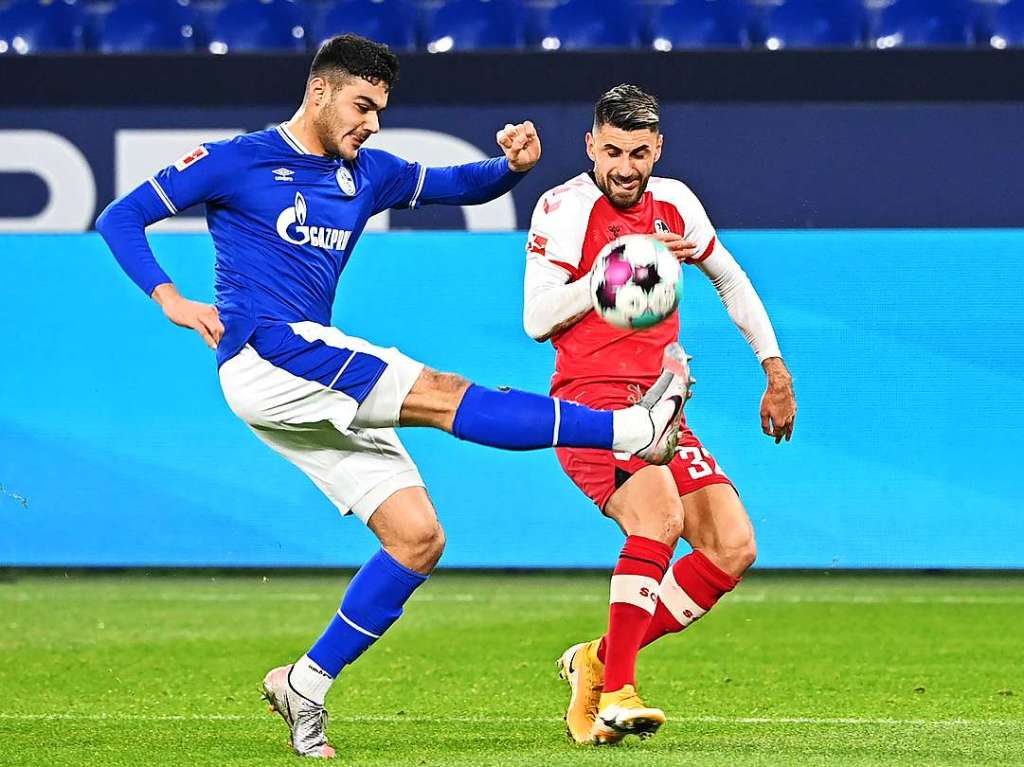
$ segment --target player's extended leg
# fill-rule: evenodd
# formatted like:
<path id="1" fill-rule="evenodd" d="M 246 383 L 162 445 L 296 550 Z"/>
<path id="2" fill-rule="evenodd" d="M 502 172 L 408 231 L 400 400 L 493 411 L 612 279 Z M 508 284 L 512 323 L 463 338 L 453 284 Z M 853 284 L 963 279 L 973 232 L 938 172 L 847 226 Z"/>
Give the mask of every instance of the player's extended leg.
<path id="1" fill-rule="evenodd" d="M 637 471 L 612 494 L 605 506 L 604 513 L 617 522 L 627 537 L 611 579 L 608 633 L 603 639 L 569 649 L 572 657 L 562 658 L 563 675 L 575 674 L 577 678 L 569 678 L 573 693 L 566 719 L 569 732 L 577 742 L 614 743 L 629 734 L 650 735 L 666 720 L 663 711 L 645 705 L 636 692 L 635 668 L 636 657 L 657 604 L 660 585 L 670 561 L 675 545 L 683 531 L 683 509 L 672 474 L 666 467 L 648 466 Z"/>
<path id="2" fill-rule="evenodd" d="M 386 499 L 366 522 L 383 546 L 353 577 L 336 614 L 312 648 L 293 664 L 272 670 L 264 681 L 265 692 L 272 705 L 292 727 L 294 748 L 299 755 L 331 757 L 335 751 L 326 742 L 323 718 L 325 696 L 342 669 L 353 662 L 401 616 L 405 602 L 427 578 L 443 552 L 445 538 L 431 502 L 423 487 L 408 487 L 399 490 Z"/>
<path id="3" fill-rule="evenodd" d="M 667 634 L 678 632 L 707 613 L 724 594 L 732 590 L 756 558 L 756 545 L 752 526 L 748 515 L 733 487 L 727 484 L 712 484 L 681 497 L 685 515 L 685 530 L 683 536 L 693 547 L 693 551 L 677 560 L 662 581 L 659 602 L 643 640 L 643 647 Z"/>
<path id="4" fill-rule="evenodd" d="M 684 352 L 676 345 L 665 357 L 666 369 L 675 373 L 671 384 L 654 402 L 613 411 L 595 410 L 579 404 L 513 389 L 490 389 L 473 384 L 457 375 L 424 369 L 402 404 L 399 425 L 432 427 L 444 430 L 463 440 L 508 450 L 529 450 L 555 446 L 593 448 L 630 452 L 651 463 L 662 464 L 672 459 L 678 439 L 678 426 L 689 383 L 689 373 Z M 359 425 L 376 425 L 363 420 Z"/>

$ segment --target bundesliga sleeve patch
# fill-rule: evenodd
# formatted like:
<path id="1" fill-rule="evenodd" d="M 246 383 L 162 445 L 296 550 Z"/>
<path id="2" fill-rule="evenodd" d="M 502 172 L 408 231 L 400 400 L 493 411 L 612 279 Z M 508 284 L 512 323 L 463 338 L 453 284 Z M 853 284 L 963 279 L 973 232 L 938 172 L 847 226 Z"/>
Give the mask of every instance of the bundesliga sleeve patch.
<path id="1" fill-rule="evenodd" d="M 531 234 L 529 237 L 527 247 L 528 252 L 541 256 L 546 256 L 546 247 L 548 240 L 548 238 L 538 234 Z"/>
<path id="2" fill-rule="evenodd" d="M 173 165 L 179 171 L 183 171 L 209 154 L 208 150 L 204 146 L 200 146 L 185 155 Z"/>

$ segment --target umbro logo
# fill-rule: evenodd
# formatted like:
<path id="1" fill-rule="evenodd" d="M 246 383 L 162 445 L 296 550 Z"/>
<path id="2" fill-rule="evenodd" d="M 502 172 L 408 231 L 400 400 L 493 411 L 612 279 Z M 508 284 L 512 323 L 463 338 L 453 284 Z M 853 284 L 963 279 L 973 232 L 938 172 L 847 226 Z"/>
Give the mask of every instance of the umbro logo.
<path id="1" fill-rule="evenodd" d="M 286 168 L 279 168 L 272 171 L 274 175 L 274 181 L 280 181 L 291 182 L 293 179 L 294 171 Z"/>

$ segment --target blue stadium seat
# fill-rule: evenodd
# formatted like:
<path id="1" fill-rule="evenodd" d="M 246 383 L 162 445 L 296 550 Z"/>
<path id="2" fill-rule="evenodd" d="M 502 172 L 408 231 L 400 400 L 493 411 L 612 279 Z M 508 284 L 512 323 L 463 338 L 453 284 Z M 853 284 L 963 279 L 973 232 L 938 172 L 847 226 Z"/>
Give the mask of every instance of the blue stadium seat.
<path id="1" fill-rule="evenodd" d="M 56 0 L 52 2 L 43 2 L 39 0 L 16 0 L 0 12 L 0 54 L 24 54 L 79 51 L 83 49 L 83 15 L 75 0 Z"/>
<path id="2" fill-rule="evenodd" d="M 743 43 L 744 35 L 745 9 L 735 0 L 679 0 L 673 4 L 650 5 L 644 42 L 659 50 L 665 51 L 674 49 L 736 47 Z"/>
<path id="3" fill-rule="evenodd" d="M 172 51 L 185 52 L 195 50 L 194 17 L 187 0 L 127 0 L 123 0 L 102 19 L 98 33 L 97 49 L 105 53 L 112 53 Z"/>
<path id="4" fill-rule="evenodd" d="M 963 45 L 970 40 L 966 0 L 892 0 L 886 3 L 865 2 L 868 46 L 881 49 L 909 46 L 938 46 Z"/>
<path id="5" fill-rule="evenodd" d="M 285 50 L 306 50 L 305 8 L 292 0 L 228 0 L 212 19 L 208 48 L 213 53 L 221 54 L 231 52 Z"/>
<path id="6" fill-rule="evenodd" d="M 639 46 L 640 40 L 640 23 L 641 15 L 634 0 L 568 0 L 564 4 L 554 7 L 548 18 L 548 26 L 541 43 L 542 48 L 552 50 L 607 49 Z"/>
<path id="7" fill-rule="evenodd" d="M 321 41 L 336 34 L 353 33 L 386 44 L 397 50 L 412 50 L 416 45 L 415 24 L 415 6 L 405 0 L 342 0 L 338 2 L 326 3 L 316 24 L 316 40 Z"/>
<path id="8" fill-rule="evenodd" d="M 447 0 L 444 5 L 425 17 L 423 44 L 430 53 L 465 50 L 522 48 L 524 44 L 524 20 L 519 6 L 510 0 Z"/>
<path id="9" fill-rule="evenodd" d="M 795 48 L 855 47 L 862 44 L 865 24 L 863 5 L 857 0 L 780 0 L 780 3 L 761 3 L 750 29 L 752 44 L 770 49 Z"/>
<path id="10" fill-rule="evenodd" d="M 1000 49 L 1024 46 L 1024 0 L 976 0 L 973 4 L 970 28 L 971 40 L 974 44 Z"/>

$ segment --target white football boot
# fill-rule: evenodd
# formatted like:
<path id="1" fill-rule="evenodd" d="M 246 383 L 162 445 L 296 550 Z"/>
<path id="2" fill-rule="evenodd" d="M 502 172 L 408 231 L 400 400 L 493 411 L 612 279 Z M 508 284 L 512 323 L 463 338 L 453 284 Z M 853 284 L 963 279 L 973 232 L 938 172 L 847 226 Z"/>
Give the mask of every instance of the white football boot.
<path id="1" fill-rule="evenodd" d="M 692 358 L 686 354 L 680 344 L 673 342 L 666 347 L 663 358 L 663 371 L 660 377 L 636 406 L 648 410 L 653 429 L 653 436 L 650 444 L 635 452 L 636 456 L 652 464 L 662 465 L 670 462 L 675 455 L 678 444 L 683 407 L 691 395 L 691 387 L 695 382 L 690 373 L 689 362 Z"/>
<path id="2" fill-rule="evenodd" d="M 287 679 L 293 664 L 273 669 L 266 674 L 263 683 L 264 698 L 270 703 L 269 710 L 280 715 L 290 729 L 290 742 L 295 752 L 300 756 L 319 758 L 333 758 L 336 750 L 327 743 L 326 734 L 328 716 L 324 707 L 313 702 L 295 692 Z"/>

